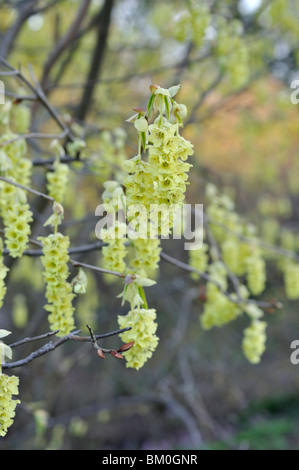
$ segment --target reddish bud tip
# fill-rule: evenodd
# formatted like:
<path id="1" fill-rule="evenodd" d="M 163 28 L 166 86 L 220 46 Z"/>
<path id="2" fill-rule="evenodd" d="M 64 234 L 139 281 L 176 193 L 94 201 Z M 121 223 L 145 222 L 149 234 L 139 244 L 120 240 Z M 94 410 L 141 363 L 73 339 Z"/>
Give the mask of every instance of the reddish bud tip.
<path id="1" fill-rule="evenodd" d="M 120 359 L 124 359 L 124 358 L 118 351 L 114 350 L 110 352 L 112 353 L 111 354 L 116 358 Z"/>
<path id="2" fill-rule="evenodd" d="M 127 343 L 122 345 L 118 351 L 120 352 L 121 351 L 126 351 L 130 349 L 134 344 L 134 341 Z"/>
<path id="3" fill-rule="evenodd" d="M 144 108 L 140 107 L 135 107 L 137 108 L 133 108 L 133 112 L 134 111 L 137 113 L 141 114 L 145 114 L 145 112 Z"/>
<path id="4" fill-rule="evenodd" d="M 102 350 L 103 349 L 98 348 L 100 349 L 97 349 L 97 354 L 100 358 L 105 359 L 105 355 Z"/>

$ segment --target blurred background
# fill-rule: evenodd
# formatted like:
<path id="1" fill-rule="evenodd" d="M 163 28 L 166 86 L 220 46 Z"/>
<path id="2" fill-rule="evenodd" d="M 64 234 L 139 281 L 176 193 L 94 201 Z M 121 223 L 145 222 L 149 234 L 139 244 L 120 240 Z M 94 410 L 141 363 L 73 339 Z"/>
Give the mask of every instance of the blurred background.
<path id="1" fill-rule="evenodd" d="M 206 183 L 212 183 L 234 200 L 238 214 L 257 227 L 262 241 L 279 249 L 264 251 L 267 258 L 267 287 L 260 300 L 276 299 L 284 305 L 280 310 L 267 312 L 267 348 L 259 365 L 251 365 L 243 355 L 241 347 L 245 319 L 241 317 L 226 326 L 205 331 L 200 326 L 203 282 L 191 279 L 188 273 L 161 260 L 157 284 L 147 290 L 148 305 L 157 310 L 159 345 L 152 358 L 138 371 L 126 368 L 125 362 L 109 356 L 103 361 L 97 357 L 90 344 L 69 342 L 50 353 L 12 371 L 20 377 L 20 400 L 14 424 L 0 441 L 0 449 L 293 449 L 299 449 L 299 366 L 291 363 L 291 342 L 299 338 L 298 300 L 288 300 L 277 260 L 285 250 L 299 256 L 299 179 L 298 104 L 291 102 L 292 83 L 299 78 L 299 5 L 293 0 L 213 0 L 186 2 L 173 1 L 117 0 L 69 1 L 1 0 L 0 5 L 0 55 L 32 81 L 28 64 L 53 107 L 78 136 L 86 141 L 83 162 L 70 163 L 71 175 L 65 203 L 65 218 L 61 230 L 71 238 L 72 247 L 95 242 L 95 208 L 101 201 L 104 181 L 118 177 L 121 160 L 137 155 L 137 141 L 134 127 L 125 121 L 133 114 L 132 108 L 146 106 L 150 95 L 149 86 L 154 82 L 165 88 L 181 83 L 183 87 L 177 101 L 186 104 L 189 111 L 181 134 L 195 145 L 186 200 L 190 203 L 205 203 Z M 11 269 L 5 303 L 1 310 L 1 327 L 11 331 L 10 342 L 48 331 L 41 263 L 38 258 L 25 256 L 18 261 L 6 260 Z M 86 322 L 99 334 L 117 329 L 117 314 L 127 311 L 116 296 L 122 291 L 122 283 L 88 271 L 88 292 L 76 300 L 76 325 L 87 336 Z M 24 106 L 30 110 L 30 132 L 58 133 L 57 124 L 42 105 L 34 100 L 23 82 L 13 77 L 2 77 L 7 94 L 15 107 Z M 37 162 L 54 156 L 48 140 L 28 139 L 29 155 L 35 162 L 32 187 L 44 189 L 47 167 Z M 51 209 L 32 196 L 35 220 L 32 237 L 47 233 L 43 225 Z M 181 240 L 165 240 L 163 246 L 164 251 L 187 263 Z M 101 254 L 100 250 L 72 256 L 77 260 L 101 266 Z M 35 345 L 30 343 L 14 350 L 14 359 L 20 359 L 34 350 Z M 120 347 L 120 339 L 116 336 L 102 341 L 102 347 Z"/>

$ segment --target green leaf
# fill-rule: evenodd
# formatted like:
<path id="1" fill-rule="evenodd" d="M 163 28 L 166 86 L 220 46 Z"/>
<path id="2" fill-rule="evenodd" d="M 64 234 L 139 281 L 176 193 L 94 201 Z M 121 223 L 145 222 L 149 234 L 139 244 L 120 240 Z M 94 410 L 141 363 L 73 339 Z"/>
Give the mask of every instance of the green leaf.
<path id="1" fill-rule="evenodd" d="M 2 342 L 0 342 L 0 363 L 3 356 L 4 358 L 7 357 L 8 359 L 12 359 L 12 349 L 8 346 Z"/>
<path id="2" fill-rule="evenodd" d="M 170 115 L 170 113 L 169 100 L 167 96 L 164 96 L 164 102 L 166 113 L 167 119 L 169 119 Z"/>
<path id="3" fill-rule="evenodd" d="M 137 277 L 136 281 L 139 286 L 149 287 L 152 286 L 156 284 L 156 281 L 152 280 L 148 278 Z"/>
<path id="4" fill-rule="evenodd" d="M 146 147 L 146 132 L 141 132 L 141 137 L 143 149 L 147 148 Z"/>
<path id="5" fill-rule="evenodd" d="M 147 110 L 148 117 L 150 118 L 152 114 L 153 109 L 153 105 L 155 96 L 156 95 L 152 94 L 149 100 Z"/>
<path id="6" fill-rule="evenodd" d="M 143 301 L 144 307 L 146 309 L 148 309 L 148 305 L 146 299 L 145 293 L 143 287 L 139 286 L 138 289 L 139 294 Z"/>
<path id="7" fill-rule="evenodd" d="M 179 85 L 173 86 L 168 89 L 171 97 L 173 97 L 182 89 L 182 85 L 180 83 Z"/>
<path id="8" fill-rule="evenodd" d="M 2 338 L 7 336 L 11 334 L 11 332 L 7 330 L 3 329 L 0 329 L 0 338 Z"/>

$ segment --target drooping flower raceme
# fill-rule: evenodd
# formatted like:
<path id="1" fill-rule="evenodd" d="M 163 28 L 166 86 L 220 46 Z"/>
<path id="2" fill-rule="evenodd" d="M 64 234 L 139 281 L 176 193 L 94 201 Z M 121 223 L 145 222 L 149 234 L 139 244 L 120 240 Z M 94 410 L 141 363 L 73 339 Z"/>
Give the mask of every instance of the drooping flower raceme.
<path id="1" fill-rule="evenodd" d="M 33 219 L 32 213 L 27 202 L 27 196 L 24 190 L 1 180 L 0 185 L 0 212 L 5 228 L 6 245 L 12 257 L 16 258 L 21 256 L 26 248 L 31 230 L 30 223 Z M 31 176 L 32 164 L 26 156 L 27 145 L 24 139 L 12 140 L 17 136 L 9 131 L 1 137 L 0 142 L 11 141 L 3 145 L 0 152 L 0 172 L 4 174 L 6 178 L 14 182 L 25 186 L 29 185 Z"/>
<path id="2" fill-rule="evenodd" d="M 247 260 L 247 281 L 249 289 L 253 295 L 258 295 L 262 293 L 265 288 L 266 280 L 266 267 L 265 262 L 261 254 L 260 250 L 256 250 L 252 254 Z"/>
<path id="3" fill-rule="evenodd" d="M 62 203 L 64 202 L 65 192 L 66 194 L 69 174 L 69 166 L 65 164 L 57 162 L 54 167 L 54 171 L 49 171 L 46 176 L 47 180 L 47 189 L 50 196 L 54 198 L 57 202 Z"/>
<path id="4" fill-rule="evenodd" d="M 127 367 L 140 369 L 152 355 L 156 348 L 159 340 L 156 334 L 157 327 L 156 318 L 156 309 L 149 309 L 145 297 L 143 287 L 153 286 L 156 282 L 150 279 L 141 277 L 134 274 L 126 276 L 126 281 L 124 289 L 119 297 L 122 297 L 122 305 L 127 301 L 130 305 L 130 311 L 125 315 L 118 316 L 118 324 L 121 329 L 128 327 L 132 329 L 121 334 L 121 339 L 126 343 L 134 342 L 134 346 L 124 353 L 127 363 Z"/>
<path id="5" fill-rule="evenodd" d="M 123 183 L 126 189 L 126 200 L 128 208 L 141 205 L 146 211 L 145 228 L 142 236 L 135 238 L 131 244 L 137 249 L 131 266 L 138 269 L 138 272 L 149 273 L 157 268 L 161 250 L 158 236 L 167 237 L 172 229 L 176 214 L 176 210 L 182 205 L 184 200 L 189 170 L 191 165 L 185 161 L 193 152 L 193 145 L 179 134 L 179 128 L 182 124 L 182 119 L 186 114 L 185 105 L 179 105 L 174 101 L 173 97 L 182 86 L 179 85 L 166 90 L 154 84 L 151 88 L 152 94 L 148 104 L 149 118 L 153 110 L 158 111 L 158 116 L 152 124 L 148 125 L 147 120 L 142 112 L 134 116 L 134 124 L 139 136 L 139 150 L 138 155 L 124 162 L 123 167 L 126 174 Z M 151 263 L 148 257 L 148 246 L 151 246 L 153 257 Z M 142 159 L 141 152 L 141 147 L 148 154 Z M 134 214 L 131 218 L 129 212 L 128 221 L 134 219 Z"/>
<path id="6" fill-rule="evenodd" d="M 12 349 L 1 340 L 12 332 L 0 328 L 0 436 L 2 437 L 6 435 L 8 429 L 13 423 L 13 419 L 15 415 L 15 409 L 17 405 L 21 401 L 12 399 L 12 395 L 18 395 L 18 387 L 19 381 L 18 377 L 14 376 L 9 376 L 3 373 L 2 372 L 2 364 L 7 356 L 10 360 L 12 357 Z"/>
<path id="7" fill-rule="evenodd" d="M 299 264 L 292 260 L 288 260 L 283 263 L 283 273 L 285 288 L 286 295 L 288 299 L 293 300 L 295 300 L 299 298 Z"/>
<path id="8" fill-rule="evenodd" d="M 130 266 L 134 272 L 146 278 L 157 270 L 161 249 L 159 236 L 167 237 L 172 230 L 176 215 L 176 209 L 182 206 L 184 200 L 189 170 L 191 165 L 185 161 L 193 152 L 193 145 L 180 135 L 179 130 L 187 111 L 185 106 L 177 104 L 172 97 L 181 89 L 180 85 L 165 89 L 153 84 L 150 88 L 152 93 L 148 105 L 148 117 L 144 111 L 136 108 L 137 113 L 128 121 L 134 121 L 134 125 L 138 133 L 138 154 L 123 164 L 125 175 L 123 182 L 126 196 L 127 219 L 133 230 L 127 232 L 133 253 Z M 131 330 L 121 335 L 122 340 L 126 342 L 134 341 L 134 346 L 124 353 L 127 360 L 127 366 L 139 369 L 152 355 L 158 344 L 156 317 L 156 309 L 149 309 L 145 300 L 142 285 L 138 285 L 139 279 L 126 285 L 124 297 L 130 302 L 130 310 L 127 315 L 118 317 L 119 327 L 123 328 L 129 326 Z M 148 121 L 151 117 L 153 111 L 159 114 L 150 126 Z"/>
<path id="9" fill-rule="evenodd" d="M 69 260 L 68 249 L 70 243 L 69 238 L 58 232 L 47 237 L 39 237 L 43 245 L 43 253 L 42 262 L 44 269 L 44 277 L 46 284 L 46 296 L 48 303 L 44 308 L 49 312 L 48 320 L 53 331 L 59 329 L 59 335 L 62 336 L 69 334 L 74 328 L 74 309 L 72 302 L 75 296 L 73 292 L 71 283 L 67 280 L 69 276 L 69 270 L 67 264 Z"/>
<path id="10" fill-rule="evenodd" d="M 5 282 L 4 280 L 7 274 L 8 270 L 4 263 L 2 254 L 3 248 L 3 242 L 1 238 L 0 240 L 0 308 L 1 308 L 3 304 L 3 300 L 6 292 L 6 287 Z"/>
<path id="11" fill-rule="evenodd" d="M 28 244 L 29 238 L 31 231 L 30 223 L 32 222 L 33 218 L 32 213 L 28 204 L 27 203 L 23 204 L 21 202 L 17 202 L 9 207 L 5 219 L 5 231 L 6 245 L 11 257 L 16 258 L 21 257 L 26 248 Z"/>
<path id="12" fill-rule="evenodd" d="M 140 239 L 142 238 L 134 240 L 134 256 L 130 262 L 130 266 L 133 272 L 141 276 L 152 278 L 156 276 L 159 263 L 160 257 L 161 248 L 159 239 Z"/>
<path id="13" fill-rule="evenodd" d="M 129 350 L 124 353 L 127 362 L 126 363 L 127 367 L 131 367 L 139 370 L 149 358 L 151 358 L 158 344 L 158 337 L 156 336 L 157 324 L 155 321 L 156 317 L 156 309 L 148 309 L 136 307 L 128 312 L 127 315 L 118 317 L 118 321 L 120 328 L 131 327 L 132 330 L 125 332 L 120 335 L 122 341 L 126 343 L 134 341 L 134 346 Z"/>
<path id="14" fill-rule="evenodd" d="M 103 263 L 106 269 L 117 272 L 124 273 L 126 268 L 125 258 L 127 253 L 127 250 L 125 245 L 127 229 L 125 222 L 114 219 L 114 224 L 107 228 L 102 228 L 100 232 L 100 238 L 108 244 L 102 248 Z M 123 209 L 122 205 L 124 204 L 124 193 L 120 184 L 115 181 L 109 181 L 104 184 L 105 190 L 102 196 L 104 206 L 108 213 L 112 212 L 111 216 L 113 217 L 116 211 Z M 110 276 L 110 279 L 115 279 Z"/>
<path id="15" fill-rule="evenodd" d="M 193 155 L 193 145 L 179 134 L 179 124 L 170 124 L 165 117 L 161 120 L 159 116 L 153 124 L 149 126 L 149 132 L 148 145 L 149 157 L 148 161 L 152 178 L 151 191 L 156 204 L 164 204 L 171 206 L 174 204 L 182 204 L 184 200 L 188 176 L 188 172 L 191 166 L 187 161 L 188 156 Z"/>
<path id="16" fill-rule="evenodd" d="M 265 350 L 266 336 L 265 331 L 267 323 L 258 319 L 254 319 L 251 323 L 249 327 L 244 330 L 244 336 L 242 346 L 244 354 L 251 363 L 255 364 L 259 363 L 262 355 Z"/>

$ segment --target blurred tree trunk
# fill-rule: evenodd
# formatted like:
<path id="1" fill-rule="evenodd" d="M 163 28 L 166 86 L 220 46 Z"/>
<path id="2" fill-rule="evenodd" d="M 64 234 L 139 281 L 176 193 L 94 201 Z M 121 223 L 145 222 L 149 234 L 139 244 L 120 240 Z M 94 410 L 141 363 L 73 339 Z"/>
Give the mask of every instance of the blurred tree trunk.
<path id="1" fill-rule="evenodd" d="M 98 31 L 97 39 L 92 58 L 89 72 L 86 80 L 86 84 L 83 93 L 80 104 L 79 104 L 76 117 L 80 120 L 84 120 L 87 114 L 92 98 L 97 79 L 100 75 L 101 67 L 103 63 L 106 48 L 113 5 L 113 0 L 105 0 L 105 2 L 102 11 L 102 15 L 99 16 Z"/>

